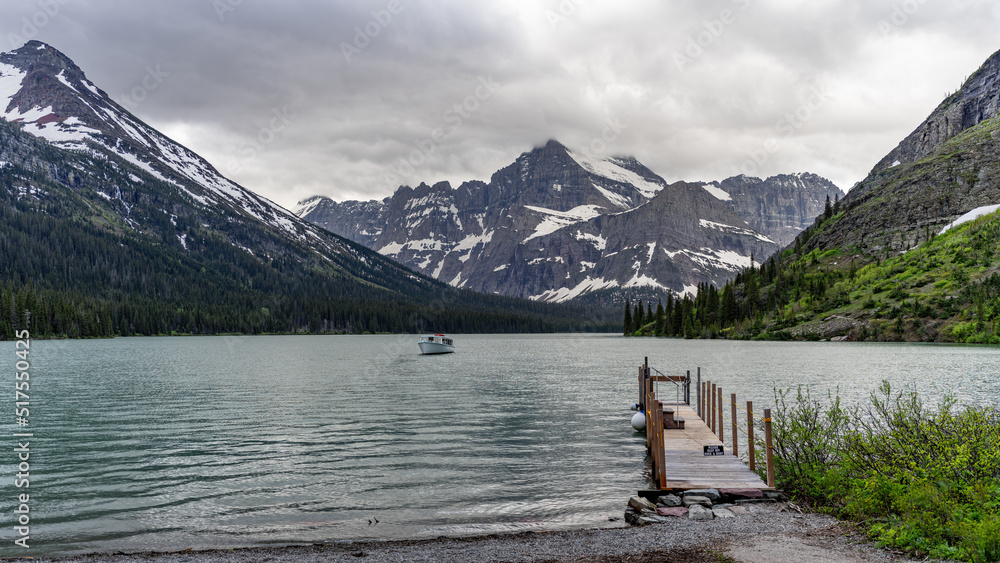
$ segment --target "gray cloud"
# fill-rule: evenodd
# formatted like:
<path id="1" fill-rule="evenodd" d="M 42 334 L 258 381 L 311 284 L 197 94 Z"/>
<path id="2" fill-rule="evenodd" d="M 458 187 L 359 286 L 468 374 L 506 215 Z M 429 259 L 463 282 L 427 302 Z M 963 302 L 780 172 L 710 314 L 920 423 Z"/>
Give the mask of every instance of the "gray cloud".
<path id="1" fill-rule="evenodd" d="M 482 179 L 549 137 L 579 149 L 589 146 L 610 122 L 621 124 L 622 132 L 606 149 L 608 153 L 634 155 L 669 180 L 720 179 L 743 171 L 763 175 L 807 170 L 825 175 L 847 189 L 1000 46 L 994 39 L 1000 12 L 995 1 L 725 0 L 698 1 L 512 0 L 478 3 L 451 0 L 371 1 L 181 0 L 141 2 L 118 0 L 13 0 L 0 5 L 0 33 L 46 41 L 73 58 L 97 84 L 118 100 L 126 99 L 151 68 L 167 74 L 161 85 L 130 106 L 135 114 L 196 151 L 245 186 L 286 206 L 318 192 L 338 199 L 383 198 L 401 184 Z M 271 127 L 276 114 L 286 116 L 279 131 Z"/>

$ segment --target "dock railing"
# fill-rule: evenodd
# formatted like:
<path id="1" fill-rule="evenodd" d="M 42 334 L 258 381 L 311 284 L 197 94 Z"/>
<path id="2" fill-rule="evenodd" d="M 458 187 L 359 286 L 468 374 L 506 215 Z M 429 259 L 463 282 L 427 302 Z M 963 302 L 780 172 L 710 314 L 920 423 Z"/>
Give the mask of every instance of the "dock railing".
<path id="1" fill-rule="evenodd" d="M 663 489 L 666 483 L 665 464 L 665 454 L 663 434 L 667 426 L 674 428 L 679 424 L 683 427 L 683 420 L 674 419 L 674 410 L 666 406 L 658 397 L 658 382 L 668 382 L 674 384 L 675 405 L 690 404 L 690 393 L 691 381 L 690 370 L 685 375 L 675 376 L 667 375 L 650 366 L 646 357 L 643 365 L 639 366 L 640 408 L 645 414 L 647 450 L 652 459 L 652 479 Z"/>
<path id="2" fill-rule="evenodd" d="M 728 417 L 731 428 L 731 454 L 739 458 L 739 432 L 745 433 L 747 440 L 747 454 L 749 469 L 756 471 L 757 452 L 756 447 L 765 447 L 764 454 L 767 486 L 774 488 L 774 474 L 771 409 L 764 409 L 762 421 L 764 429 L 763 441 L 755 436 L 755 417 L 752 401 L 747 400 L 745 409 L 738 403 L 736 394 L 731 392 L 727 406 L 722 388 L 709 380 L 700 383 L 699 396 L 699 410 L 708 415 L 711 422 L 709 426 L 722 443 L 726 444 L 725 429 L 726 410 L 730 411 Z M 746 414 L 746 430 L 740 425 L 737 410 L 743 410 Z"/>
<path id="3" fill-rule="evenodd" d="M 771 415 L 770 409 L 763 410 L 764 439 L 760 440 L 755 435 L 755 419 L 752 401 L 746 401 L 746 430 L 739 424 L 737 410 L 744 410 L 737 402 L 736 393 L 729 394 L 729 406 L 725 404 L 722 387 L 708 380 L 701 382 L 701 367 L 697 371 L 698 404 L 696 412 L 721 442 L 725 444 L 726 410 L 729 414 L 732 455 L 739 457 L 739 432 L 747 436 L 748 464 L 751 471 L 756 471 L 757 447 L 763 447 L 766 466 L 766 483 L 769 488 L 774 488 L 774 472 Z M 674 419 L 674 410 L 659 398 L 657 382 L 670 382 L 674 384 L 675 405 L 690 405 L 691 372 L 687 371 L 685 375 L 669 376 L 650 366 L 646 357 L 643 365 L 639 366 L 640 408 L 645 414 L 647 450 L 652 460 L 652 479 L 661 489 L 665 488 L 667 477 L 664 470 L 665 466 L 664 431 L 673 429 L 682 430 L 684 421 Z"/>

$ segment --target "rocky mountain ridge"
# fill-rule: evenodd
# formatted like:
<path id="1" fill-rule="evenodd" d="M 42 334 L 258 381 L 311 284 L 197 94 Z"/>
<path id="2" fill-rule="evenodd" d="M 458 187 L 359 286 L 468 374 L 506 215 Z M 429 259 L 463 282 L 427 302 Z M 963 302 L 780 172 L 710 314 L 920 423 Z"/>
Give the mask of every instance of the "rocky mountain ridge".
<path id="1" fill-rule="evenodd" d="M 960 90 L 943 101 L 920 126 L 879 162 L 865 179 L 852 189 L 842 202 L 845 213 L 822 228 L 806 231 L 800 241 L 806 249 L 842 247 L 868 254 L 904 251 L 928 239 L 958 217 L 976 208 L 1000 204 L 1000 56 L 997 51 L 967 80 Z"/>
<path id="2" fill-rule="evenodd" d="M 408 269 L 371 250 L 318 227 L 223 177 L 204 159 L 150 127 L 109 98 L 68 57 L 48 45 L 33 40 L 13 52 L 0 54 L 0 230 L 4 279 L 17 285 L 30 279 L 34 304 L 51 308 L 52 334 L 89 335 L 236 332 L 336 332 L 446 330 L 482 331 L 551 330 L 555 318 L 578 315 L 528 302 L 462 292 Z M 94 319 L 102 319 L 102 327 L 94 328 Z"/>
<path id="3" fill-rule="evenodd" d="M 447 183 L 400 188 L 390 197 L 380 201 L 338 203 L 320 196 L 301 202 L 296 211 L 300 216 L 445 282 L 479 291 L 561 302 L 600 290 L 629 289 L 658 292 L 691 293 L 700 282 L 722 283 L 750 262 L 751 256 L 760 260 L 777 250 L 778 244 L 750 228 L 726 200 L 726 186 L 679 183 L 671 185 L 632 157 L 598 158 L 573 152 L 554 140 L 525 153 L 492 176 L 490 182 L 466 182 L 454 189 Z M 753 199 L 739 195 L 738 204 Z"/>
<path id="4" fill-rule="evenodd" d="M 710 182 L 707 186 L 721 189 L 722 193 L 710 190 L 728 204 L 753 229 L 772 239 L 783 247 L 791 243 L 798 234 L 813 223 L 814 219 L 824 211 L 827 199 L 833 204 L 846 194 L 830 181 L 815 174 L 807 173 L 777 175 L 764 179 L 740 175 L 717 182 Z"/>

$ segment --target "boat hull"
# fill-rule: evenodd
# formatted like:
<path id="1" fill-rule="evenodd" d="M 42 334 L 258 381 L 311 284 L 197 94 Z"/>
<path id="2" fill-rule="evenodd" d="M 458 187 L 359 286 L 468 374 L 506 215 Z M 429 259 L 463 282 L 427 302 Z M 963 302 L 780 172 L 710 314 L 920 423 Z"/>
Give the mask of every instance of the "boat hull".
<path id="1" fill-rule="evenodd" d="M 454 346 L 441 343 L 425 341 L 418 342 L 418 344 L 423 355 L 454 353 Z"/>

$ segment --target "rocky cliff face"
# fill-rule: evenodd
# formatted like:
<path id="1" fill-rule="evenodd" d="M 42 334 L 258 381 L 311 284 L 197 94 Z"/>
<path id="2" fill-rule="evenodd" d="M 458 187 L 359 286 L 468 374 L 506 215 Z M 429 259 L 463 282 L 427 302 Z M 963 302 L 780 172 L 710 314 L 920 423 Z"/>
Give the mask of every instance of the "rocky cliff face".
<path id="1" fill-rule="evenodd" d="M 339 203 L 322 196 L 317 196 L 301 201 L 293 211 L 301 217 L 307 217 L 310 222 L 324 227 L 333 232 L 372 249 L 384 229 L 385 211 L 390 198 L 379 201 L 350 201 Z"/>
<path id="2" fill-rule="evenodd" d="M 896 165 L 915 162 L 931 155 L 948 140 L 966 130 L 1000 115 L 1000 91 L 997 86 L 1000 79 L 1000 52 L 996 52 L 966 82 L 959 91 L 945 99 L 919 127 L 909 135 L 874 167 L 873 171 L 886 169 Z"/>
<path id="3" fill-rule="evenodd" d="M 693 294 L 698 284 L 705 281 L 720 285 L 749 264 L 752 256 L 759 262 L 779 249 L 774 242 L 753 230 L 732 211 L 698 184 L 678 182 L 667 187 L 645 204 L 624 213 L 606 214 L 521 244 L 518 256 L 496 281 L 496 291 L 509 292 L 523 287 L 522 291 L 537 299 L 563 301 L 597 290 L 616 288 L 635 290 L 654 289 Z"/>
<path id="4" fill-rule="evenodd" d="M 725 202 L 753 229 L 783 246 L 790 244 L 798 234 L 810 225 L 819 214 L 823 213 L 828 198 L 832 203 L 846 195 L 830 181 L 815 174 L 800 173 L 787 175 L 779 175 L 763 179 L 741 175 L 708 184 L 709 191 Z"/>
<path id="5" fill-rule="evenodd" d="M 927 239 L 956 218 L 976 208 L 1000 203 L 1000 60 L 1000 51 L 988 59 L 957 93 L 945 100 L 918 128 L 877 164 L 868 177 L 851 190 L 843 202 L 845 214 L 817 231 L 803 234 L 806 249 L 843 247 L 871 254 L 890 251 L 903 251 Z"/>
<path id="6" fill-rule="evenodd" d="M 723 282 L 749 263 L 751 255 L 761 260 L 779 248 L 774 242 L 752 230 L 734 211 L 700 185 L 680 183 L 668 186 L 665 181 L 633 158 L 598 158 L 573 152 L 554 140 L 527 153 L 493 175 L 490 182 L 466 182 L 454 190 L 448 183 L 402 187 L 391 197 L 379 202 L 333 202 L 325 198 L 306 199 L 296 210 L 300 216 L 372 248 L 433 277 L 457 286 L 484 292 L 555 301 L 571 299 L 593 291 L 612 288 L 644 288 L 657 291 L 690 292 L 701 281 Z"/>

